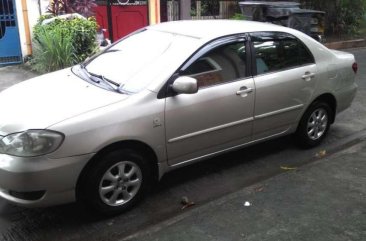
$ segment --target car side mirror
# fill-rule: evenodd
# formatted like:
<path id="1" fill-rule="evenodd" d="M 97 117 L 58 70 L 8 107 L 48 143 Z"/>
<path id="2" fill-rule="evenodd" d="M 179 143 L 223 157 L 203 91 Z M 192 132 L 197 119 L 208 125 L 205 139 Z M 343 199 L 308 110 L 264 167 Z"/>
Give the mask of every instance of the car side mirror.
<path id="1" fill-rule="evenodd" d="M 186 76 L 181 76 L 183 77 L 178 77 L 171 86 L 174 91 L 179 94 L 190 94 L 197 93 L 198 89 L 198 87 L 197 80 L 194 78 Z"/>

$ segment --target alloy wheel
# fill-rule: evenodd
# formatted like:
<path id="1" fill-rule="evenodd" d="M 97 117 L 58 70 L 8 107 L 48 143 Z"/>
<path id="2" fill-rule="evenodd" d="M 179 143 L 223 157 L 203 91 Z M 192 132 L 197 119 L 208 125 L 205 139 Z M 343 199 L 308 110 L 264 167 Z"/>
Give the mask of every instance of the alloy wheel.
<path id="1" fill-rule="evenodd" d="M 99 189 L 99 194 L 102 201 L 106 204 L 110 206 L 119 206 L 123 205 L 131 200 L 138 192 L 141 186 L 142 182 L 142 174 L 141 170 L 139 166 L 133 162 L 127 161 L 122 161 L 117 163 L 108 169 L 103 176 L 100 182 Z"/>
<path id="2" fill-rule="evenodd" d="M 322 108 L 318 108 L 311 114 L 308 120 L 307 125 L 307 133 L 309 138 L 313 140 L 316 140 L 322 137 L 325 133 L 327 129 L 328 121 L 328 114 L 326 110 Z"/>

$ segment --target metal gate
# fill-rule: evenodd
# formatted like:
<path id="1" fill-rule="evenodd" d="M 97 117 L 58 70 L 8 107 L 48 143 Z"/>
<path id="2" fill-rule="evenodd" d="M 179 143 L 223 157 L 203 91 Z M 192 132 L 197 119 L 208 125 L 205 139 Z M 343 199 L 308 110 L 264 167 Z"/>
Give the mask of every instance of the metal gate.
<path id="1" fill-rule="evenodd" d="M 20 43 L 19 33 L 16 15 L 16 11 L 15 0 L 0 0 L 0 67 L 5 65 L 17 63 L 23 62 L 22 61 Z"/>
<path id="2" fill-rule="evenodd" d="M 148 5 L 147 0 L 111 0 L 111 20 L 113 40 L 115 41 L 140 28 L 144 27 L 148 25 Z M 95 8 L 96 14 L 96 19 L 99 26 L 104 29 L 109 30 L 108 19 L 107 1 L 103 0 L 97 0 L 96 2 L 98 6 Z M 111 38 L 107 30 L 107 32 L 106 37 Z"/>

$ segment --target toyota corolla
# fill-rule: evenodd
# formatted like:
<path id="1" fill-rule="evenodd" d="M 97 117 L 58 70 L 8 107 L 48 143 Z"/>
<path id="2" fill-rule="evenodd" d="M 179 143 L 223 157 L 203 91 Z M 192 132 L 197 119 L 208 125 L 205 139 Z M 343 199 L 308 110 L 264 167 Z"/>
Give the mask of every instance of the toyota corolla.
<path id="1" fill-rule="evenodd" d="M 355 75 L 358 69 L 353 54 L 329 49 L 301 32 L 276 25 L 246 21 L 220 20 L 170 22 L 144 28 L 120 40 L 89 60 L 79 65 L 22 82 L 0 93 L 0 196 L 11 202 L 28 207 L 43 206 L 79 201 L 99 212 L 106 214 L 115 214 L 131 208 L 147 193 L 151 186 L 170 170 L 206 159 L 224 152 L 292 133 L 303 147 L 313 147 L 323 140 L 336 115 L 350 106 L 356 92 Z"/>

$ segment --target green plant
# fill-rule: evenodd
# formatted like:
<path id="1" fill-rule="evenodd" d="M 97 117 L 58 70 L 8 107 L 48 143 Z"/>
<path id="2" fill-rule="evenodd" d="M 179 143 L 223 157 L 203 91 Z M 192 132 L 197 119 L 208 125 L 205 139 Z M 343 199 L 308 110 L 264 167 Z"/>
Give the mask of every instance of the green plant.
<path id="1" fill-rule="evenodd" d="M 97 5 L 96 6 L 95 0 L 75 0 L 73 1 L 72 2 L 72 7 L 74 11 L 86 17 L 89 17 L 94 16 L 94 10 Z"/>
<path id="2" fill-rule="evenodd" d="M 236 20 L 245 20 L 245 16 L 243 14 L 239 13 L 235 13 L 231 18 L 231 19 Z"/>
<path id="3" fill-rule="evenodd" d="M 75 51 L 76 62 L 80 62 L 85 60 L 86 58 L 95 53 L 97 49 L 96 38 L 97 30 L 98 26 L 94 18 L 90 18 L 87 20 L 75 18 L 71 21 L 67 22 L 69 26 L 64 26 L 70 29 L 73 42 L 73 46 Z"/>
<path id="4" fill-rule="evenodd" d="M 366 9 L 366 4 L 364 0 L 342 0 L 339 5 L 339 9 L 340 13 L 339 16 L 341 17 L 341 21 L 348 27 L 344 29 L 345 34 L 346 33 L 351 34 L 357 34 L 359 30 L 359 28 L 362 22 Z"/>
<path id="5" fill-rule="evenodd" d="M 360 32 L 360 26 L 362 23 L 363 17 L 366 11 L 366 0 L 321 0 L 323 1 L 315 0 L 301 0 L 302 4 L 308 8 L 311 8 L 324 11 L 326 12 L 326 32 L 329 34 L 356 34 Z"/>
<path id="6" fill-rule="evenodd" d="M 49 12 L 56 16 L 65 13 L 72 13 L 73 11 L 69 4 L 70 1 L 68 0 L 51 0 L 49 5 L 48 8 L 48 12 Z"/>
<path id="7" fill-rule="evenodd" d="M 40 72 L 51 71 L 64 68 L 83 61 L 89 56 L 93 54 L 97 51 L 96 35 L 97 31 L 97 24 L 94 18 L 85 19 L 77 18 L 72 19 L 56 19 L 50 23 L 43 26 L 40 20 L 33 29 L 33 43 L 37 50 L 35 51 L 34 58 L 31 62 L 36 70 Z M 41 58 L 39 53 L 43 52 L 49 54 Z M 63 63 L 56 54 L 57 53 L 65 59 Z M 44 68 L 40 67 L 40 65 L 49 66 Z M 48 38 L 53 36 L 55 36 L 54 40 Z M 71 48 L 67 47 L 69 44 Z"/>
<path id="8" fill-rule="evenodd" d="M 34 51 L 32 61 L 31 59 L 32 68 L 38 72 L 43 73 L 54 71 L 60 69 L 71 66 L 74 62 L 73 53 L 74 51 L 71 39 L 71 36 L 67 36 L 59 29 L 55 29 L 53 32 L 45 30 L 44 28 L 39 30 L 38 36 L 38 40 L 34 42 Z"/>

